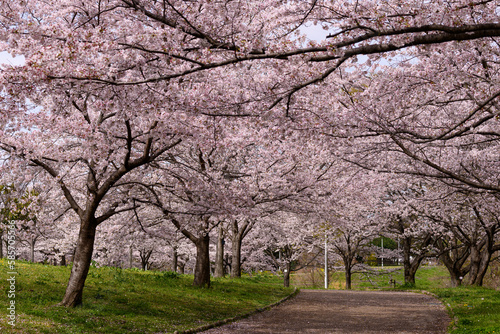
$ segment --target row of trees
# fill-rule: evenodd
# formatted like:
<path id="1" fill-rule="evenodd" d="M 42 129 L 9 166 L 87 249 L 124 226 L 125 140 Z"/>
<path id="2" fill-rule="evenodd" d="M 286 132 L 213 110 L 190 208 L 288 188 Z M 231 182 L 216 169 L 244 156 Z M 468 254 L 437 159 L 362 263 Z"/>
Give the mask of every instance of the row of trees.
<path id="1" fill-rule="evenodd" d="M 96 232 L 106 230 L 112 240 L 135 224 L 135 240 L 153 235 L 175 243 L 179 232 L 196 247 L 195 285 L 209 285 L 209 233 L 228 223 L 234 240 L 233 259 L 239 258 L 238 250 L 250 227 L 270 228 L 267 238 L 281 230 L 284 236 L 276 239 L 290 260 L 312 245 L 310 239 L 325 233 L 343 237 L 348 250 L 352 240 L 368 240 L 368 230 L 399 235 L 403 245 L 409 280 L 421 258 L 409 255 L 414 240 L 421 240 L 421 251 L 442 247 L 438 255 L 480 284 L 482 270 L 497 250 L 499 183 L 498 37 L 500 33 L 497 1 L 444 0 L 435 2 L 367 1 L 222 1 L 90 0 L 44 1 L 6 1 L 0 8 L 0 37 L 3 49 L 26 58 L 23 66 L 4 66 L 1 71 L 0 136 L 5 184 L 27 182 L 43 196 L 46 225 L 55 227 L 61 222 L 78 222 L 73 266 L 62 306 L 80 305 L 83 289 L 96 244 Z M 308 23 L 325 28 L 325 38 L 315 42 L 300 33 Z M 343 259 L 349 268 L 352 251 L 346 251 Z M 270 245 L 272 240 L 262 238 L 253 242 Z M 62 228 L 69 235 L 75 230 Z"/>
<path id="2" fill-rule="evenodd" d="M 467 284 L 482 285 L 490 264 L 498 250 L 498 210 L 490 210 L 495 205 L 487 202 L 490 197 L 452 192 L 438 183 L 423 182 L 411 183 L 407 177 L 400 181 L 392 175 L 376 186 L 373 182 L 370 191 L 362 187 L 374 176 L 370 173 L 356 172 L 357 181 L 353 179 L 352 171 L 346 170 L 347 179 L 337 172 L 335 179 L 359 184 L 347 194 L 339 187 L 338 193 L 321 194 L 321 201 L 308 201 L 307 206 L 314 204 L 314 211 L 309 210 L 295 202 L 293 208 L 284 208 L 280 199 L 280 208 L 272 212 L 259 211 L 252 220 L 245 216 L 231 218 L 187 212 L 177 213 L 177 218 L 169 218 L 153 204 L 143 200 L 141 206 L 114 218 L 98 229 L 99 236 L 92 259 L 103 265 L 131 267 L 138 257 L 142 270 L 153 267 L 184 272 L 187 267 L 195 273 L 195 285 L 206 286 L 210 285 L 210 276 L 220 277 L 228 273 L 233 277 L 240 277 L 243 267 L 249 271 L 263 270 L 282 271 L 285 275 L 285 285 L 289 284 L 290 273 L 312 263 L 316 265 L 324 256 L 324 239 L 328 239 L 330 264 L 336 266 L 341 262 L 346 276 L 346 287 L 350 289 L 353 270 L 364 270 L 364 261 L 371 256 L 400 259 L 405 268 L 405 283 L 414 284 L 417 270 L 425 259 L 438 258 L 449 270 L 452 286 L 461 285 L 464 277 Z M 4 187 L 3 211 L 4 227 L 12 220 L 18 220 L 19 238 L 26 258 L 34 260 L 35 248 L 45 259 L 48 254 L 58 257 L 58 262 L 65 263 L 68 255 L 73 256 L 76 237 L 74 217 L 43 219 L 43 207 L 52 212 L 53 205 L 40 205 L 39 201 L 46 198 L 32 191 L 18 194 L 20 198 L 15 197 L 14 186 Z M 373 242 L 382 235 L 399 243 L 397 249 L 375 247 Z M 202 250 L 189 235 L 198 235 L 196 229 L 202 229 L 203 236 L 208 242 Z M 54 228 L 54 222 L 68 219 L 73 221 Z M 8 209 L 8 203 L 15 203 L 14 209 Z M 206 277 L 199 278 L 201 271 Z M 335 189 L 330 183 L 328 189 Z"/>

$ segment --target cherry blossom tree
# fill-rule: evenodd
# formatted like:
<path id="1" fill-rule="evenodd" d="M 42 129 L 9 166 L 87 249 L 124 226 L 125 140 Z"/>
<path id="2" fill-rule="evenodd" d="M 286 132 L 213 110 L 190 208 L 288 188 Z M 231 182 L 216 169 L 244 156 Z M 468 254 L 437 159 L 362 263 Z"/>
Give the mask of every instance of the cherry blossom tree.
<path id="1" fill-rule="evenodd" d="M 258 247 L 253 251 L 259 253 L 258 256 L 266 255 L 266 261 L 261 259 L 263 263 L 267 262 L 275 268 L 283 273 L 283 282 L 285 287 L 289 287 L 291 274 L 294 271 L 300 270 L 306 266 L 312 261 L 322 254 L 324 250 L 318 246 L 318 240 L 322 241 L 317 235 L 315 231 L 317 227 L 314 220 L 310 220 L 307 216 L 303 216 L 292 212 L 278 212 L 266 218 L 272 222 L 258 227 L 261 240 L 257 243 Z M 301 261 L 306 254 L 314 254 L 306 261 Z"/>
<path id="2" fill-rule="evenodd" d="M 199 63 L 197 57 L 209 57 L 211 46 L 221 43 L 214 40 L 211 45 L 203 46 L 208 36 L 187 25 L 168 20 L 166 12 L 159 16 L 134 1 L 84 2 L 76 1 L 47 3 L 34 1 L 20 3 L 13 1 L 2 6 L 2 34 L 5 46 L 13 54 L 23 54 L 27 62 L 20 68 L 5 68 L 2 73 L 4 97 L 2 101 L 2 149 L 12 156 L 37 166 L 50 175 L 71 208 L 79 216 L 80 232 L 69 284 L 61 305 L 74 306 L 82 303 L 82 293 L 92 254 L 97 226 L 116 215 L 135 207 L 128 199 L 128 181 L 145 174 L 143 169 L 175 148 L 183 140 L 183 136 L 196 137 L 196 129 L 205 125 L 196 121 L 193 112 L 202 108 L 196 99 L 203 99 L 204 88 L 194 80 L 183 83 L 181 79 L 172 85 L 164 80 L 156 87 L 145 84 L 140 87 L 108 85 L 105 81 L 128 79 L 142 81 L 147 71 L 152 76 L 160 68 L 168 68 L 177 73 L 174 77 L 191 73 L 189 66 Z M 160 61 L 155 64 L 156 52 L 151 52 L 138 41 L 154 36 L 157 29 L 163 29 L 165 33 L 157 36 L 165 42 Z M 171 13 L 178 18 L 189 14 L 202 19 L 212 17 L 207 13 L 200 15 L 190 7 L 180 8 L 169 6 Z M 186 48 L 192 48 L 195 55 L 185 57 L 181 55 Z M 220 7 L 207 4 L 207 10 L 215 14 Z M 129 34 L 136 26 L 138 30 L 135 37 Z M 192 98 L 183 88 L 197 93 Z M 221 18 L 234 14 L 234 9 L 229 13 L 225 11 Z M 241 12 L 248 15 L 262 9 Z M 79 79 L 90 75 L 91 81 Z M 210 113 L 209 104 L 203 112 Z M 250 29 L 249 34 L 260 33 Z M 223 30 L 232 29 L 227 24 Z M 256 20 L 257 27 L 262 20 Z"/>
<path id="3" fill-rule="evenodd" d="M 417 210 L 427 203 L 424 198 L 427 190 L 426 184 L 416 179 L 398 177 L 387 185 L 386 192 L 380 199 L 384 204 L 383 216 L 384 224 L 381 231 L 386 233 L 388 237 L 398 241 L 401 246 L 401 254 L 404 270 L 404 278 L 405 284 L 411 285 L 415 285 L 415 275 L 420 266 L 425 259 L 431 257 L 436 257 L 438 254 L 436 245 L 441 236 L 445 234 L 445 229 L 440 225 L 435 223 Z"/>
<path id="4" fill-rule="evenodd" d="M 333 252 L 337 254 L 341 258 L 344 265 L 344 270 L 346 283 L 345 288 L 350 290 L 352 287 L 352 274 L 359 262 L 356 258 L 365 256 L 369 254 L 370 242 L 377 234 L 379 227 L 372 223 L 366 223 L 368 218 L 359 216 L 357 221 L 344 221 L 340 222 L 338 217 L 336 221 L 332 222 L 325 234 L 328 237 L 327 242 L 333 248 Z"/>
<path id="5" fill-rule="evenodd" d="M 498 243 L 499 223 L 498 218 L 497 199 L 490 195 L 458 192 L 454 192 L 429 206 L 420 213 L 443 227 L 447 233 L 439 240 L 440 258 L 448 269 L 453 286 L 461 285 L 464 278 L 468 284 L 481 286 L 494 254 L 500 250 Z"/>
<path id="6" fill-rule="evenodd" d="M 380 176 L 375 173 L 358 168 L 354 168 L 348 163 L 340 159 L 335 158 L 332 170 L 322 188 L 324 195 L 318 198 L 315 207 L 316 211 L 311 214 L 317 222 L 317 233 L 327 240 L 329 247 L 341 260 L 343 264 L 346 282 L 346 289 L 351 289 L 353 271 L 359 262 L 356 258 L 365 256 L 373 251 L 371 241 L 379 235 L 383 226 L 382 221 L 383 204 L 380 198 L 386 188 L 387 176 Z"/>
<path id="7" fill-rule="evenodd" d="M 183 153 L 172 155 L 157 167 L 156 173 L 152 177 L 156 179 L 152 186 L 142 185 L 144 199 L 137 198 L 139 202 L 148 203 L 158 208 L 166 219 L 171 221 L 179 231 L 192 241 L 197 248 L 197 261 L 194 284 L 200 286 L 208 286 L 210 281 L 209 244 L 210 231 L 229 221 L 228 234 L 232 248 L 231 277 L 241 277 L 241 251 L 242 241 L 260 217 L 274 211 L 285 201 L 295 201 L 317 182 L 317 176 L 325 173 L 321 170 L 311 174 L 309 168 L 303 171 L 298 167 L 304 163 L 287 152 L 295 152 L 284 145 L 278 146 L 268 139 L 260 139 L 256 136 L 247 138 L 240 134 L 239 141 L 243 143 L 243 147 L 225 148 L 222 144 L 221 134 L 217 132 L 218 140 L 212 140 L 210 150 L 200 148 L 186 147 Z M 279 154 L 275 157 L 277 149 Z"/>
<path id="8" fill-rule="evenodd" d="M 496 37 L 500 35 L 497 1 L 448 1 L 403 3 L 399 0 L 351 2 L 323 1 L 196 1 L 108 0 L 22 1 L 6 0 L 0 8 L 0 37 L 3 49 L 26 58 L 23 66 L 4 66 L 1 73 L 2 93 L 0 100 L 0 147 L 11 156 L 10 166 L 21 160 L 45 172 L 79 220 L 80 228 L 72 271 L 61 305 L 74 306 L 82 303 L 82 293 L 93 251 L 97 226 L 109 219 L 137 207 L 130 201 L 133 185 L 149 178 L 152 165 L 179 154 L 180 144 L 208 155 L 204 145 L 215 119 L 240 118 L 255 126 L 266 122 L 261 134 L 278 140 L 290 132 L 300 133 L 303 146 L 296 155 L 306 152 L 313 135 L 362 139 L 358 146 L 368 143 L 375 153 L 368 162 L 357 149 L 349 159 L 367 168 L 378 169 L 386 167 L 380 146 L 407 159 L 389 169 L 442 179 L 459 186 L 499 193 L 495 177 L 497 140 L 495 74 L 497 51 Z M 298 29 L 307 23 L 316 23 L 329 30 L 329 39 L 308 45 Z M 384 75 L 377 75 L 381 58 L 405 58 L 407 66 L 401 71 L 385 69 Z M 451 59 L 458 63 L 451 73 L 468 76 L 455 87 L 446 69 L 438 67 Z M 370 64 L 359 64 L 357 56 L 368 55 Z M 467 157 L 467 161 L 457 160 L 456 147 Z M 198 220 L 208 227 L 211 223 L 206 214 Z M 412 94 L 411 86 L 419 86 L 419 91 Z M 205 241 L 203 232 L 195 238 Z M 425 73 L 418 69 L 425 63 Z M 394 101 L 387 96 L 402 97 Z"/>

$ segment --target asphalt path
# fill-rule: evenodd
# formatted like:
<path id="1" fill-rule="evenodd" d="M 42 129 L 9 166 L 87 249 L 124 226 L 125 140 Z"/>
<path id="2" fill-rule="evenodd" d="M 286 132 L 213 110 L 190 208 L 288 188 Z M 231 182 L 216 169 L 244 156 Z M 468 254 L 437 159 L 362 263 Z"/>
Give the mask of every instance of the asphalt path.
<path id="1" fill-rule="evenodd" d="M 297 296 L 270 310 L 256 314 L 242 320 L 202 332 L 206 334 L 253 333 L 271 333 L 275 334 L 284 333 L 374 333 L 381 334 L 446 333 L 450 320 L 445 308 L 440 301 L 429 295 L 419 293 L 378 291 L 312 290 L 302 290 Z"/>

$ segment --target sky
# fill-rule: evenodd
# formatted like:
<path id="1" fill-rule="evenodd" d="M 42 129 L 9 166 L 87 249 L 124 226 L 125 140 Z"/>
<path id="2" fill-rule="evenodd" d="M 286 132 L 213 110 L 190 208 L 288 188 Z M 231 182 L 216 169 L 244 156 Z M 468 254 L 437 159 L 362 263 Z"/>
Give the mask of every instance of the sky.
<path id="1" fill-rule="evenodd" d="M 5 63 L 15 65 L 19 65 L 23 63 L 24 61 L 24 57 L 20 56 L 21 57 L 16 57 L 14 58 L 4 51 L 0 52 L 0 63 Z"/>
<path id="2" fill-rule="evenodd" d="M 300 30 L 305 33 L 306 33 L 309 39 L 317 41 L 322 41 L 326 39 L 326 37 L 330 32 L 326 30 L 324 30 L 321 26 L 317 25 L 310 25 L 308 26 L 302 26 Z"/>

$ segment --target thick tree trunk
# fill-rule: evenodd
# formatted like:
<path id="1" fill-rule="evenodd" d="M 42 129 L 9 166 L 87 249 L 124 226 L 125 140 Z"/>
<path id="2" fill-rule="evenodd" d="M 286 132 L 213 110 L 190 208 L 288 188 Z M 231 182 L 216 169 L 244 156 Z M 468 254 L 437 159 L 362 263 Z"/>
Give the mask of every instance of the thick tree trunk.
<path id="1" fill-rule="evenodd" d="M 172 223 L 176 226 L 183 235 L 196 245 L 196 261 L 194 271 L 194 278 L 193 285 L 199 287 L 210 287 L 210 268 L 209 243 L 210 239 L 208 231 L 209 223 L 209 217 L 202 217 L 204 224 L 205 231 L 200 235 L 196 235 L 186 229 L 182 228 L 180 222 L 173 218 L 171 218 Z"/>
<path id="2" fill-rule="evenodd" d="M 218 231 L 218 235 L 216 251 L 215 262 L 215 270 L 214 277 L 224 277 L 224 234 L 223 227 L 219 225 Z"/>
<path id="3" fill-rule="evenodd" d="M 193 285 L 199 287 L 210 287 L 210 268 L 209 245 L 209 237 L 208 232 L 198 238 L 195 243 L 197 252 L 196 257 L 196 261 L 194 275 L 194 280 Z"/>
<path id="4" fill-rule="evenodd" d="M 409 267 L 405 266 L 404 271 L 404 278 L 405 284 L 413 286 L 416 284 L 415 278 L 415 274 L 410 271 Z"/>
<path id="5" fill-rule="evenodd" d="M 93 223 L 90 219 L 84 220 L 82 219 L 72 268 L 69 280 L 63 300 L 58 304 L 60 305 L 70 307 L 74 307 L 82 304 L 82 298 L 85 281 L 89 270 L 92 257 L 96 231 L 97 224 Z"/>
<path id="6" fill-rule="evenodd" d="M 487 272 L 492 255 L 491 249 L 489 245 L 485 245 L 483 250 L 479 250 L 475 247 L 472 247 L 471 256 L 471 269 L 469 273 L 468 283 L 471 285 L 482 286 L 484 281 L 484 278 Z"/>
<path id="7" fill-rule="evenodd" d="M 416 270 L 418 269 L 418 265 L 415 265 L 415 258 L 412 263 L 411 256 L 411 243 L 412 241 L 410 237 L 403 239 L 403 258 L 404 274 L 404 278 L 405 284 L 414 286 L 416 282 L 415 279 Z M 421 262 L 418 260 L 418 264 Z"/>
<path id="8" fill-rule="evenodd" d="M 345 272 L 346 288 L 347 290 L 351 290 L 352 288 L 352 259 L 347 259 L 345 262 Z"/>
<path id="9" fill-rule="evenodd" d="M 284 287 L 289 287 L 290 285 L 290 278 L 291 266 L 291 262 L 287 261 L 289 262 L 286 262 L 284 272 Z"/>
<path id="10" fill-rule="evenodd" d="M 352 272 L 353 264 L 355 256 L 355 252 L 352 246 L 356 249 L 358 248 L 358 245 L 354 245 L 351 241 L 351 237 L 347 235 L 345 240 L 347 244 L 347 248 L 345 249 L 337 248 L 342 258 L 344 264 L 345 278 L 345 287 L 348 291 L 352 289 Z"/>
<path id="11" fill-rule="evenodd" d="M 230 276 L 233 278 L 241 277 L 241 245 L 243 233 L 243 227 L 239 229 L 237 220 L 233 220 L 231 224 L 232 254 L 231 265 L 231 272 Z"/>
<path id="12" fill-rule="evenodd" d="M 450 275 L 450 278 L 452 287 L 456 287 L 461 285 L 462 283 L 463 278 L 467 272 L 467 269 L 462 269 L 460 264 L 455 261 L 453 261 L 449 255 L 445 254 L 446 255 L 441 255 L 440 258 L 443 263 L 446 267 Z"/>
<path id="13" fill-rule="evenodd" d="M 457 273 L 453 273 L 453 275 L 450 271 L 450 278 L 452 287 L 457 287 L 462 285 L 463 276 L 457 275 Z"/>
<path id="14" fill-rule="evenodd" d="M 465 263 L 466 263 L 469 256 L 469 251 L 470 247 L 464 244 L 459 245 L 457 239 L 453 239 L 449 241 L 442 238 L 437 244 L 441 252 L 439 258 L 445 266 L 450 274 L 450 278 L 452 287 L 456 287 L 462 285 L 462 281 L 464 276 L 468 273 L 470 267 L 464 267 Z"/>
<path id="15" fill-rule="evenodd" d="M 238 227 L 238 221 L 234 220 L 232 223 L 232 250 L 231 273 L 231 277 L 236 278 L 241 276 L 241 253 L 242 241 L 252 228 L 254 224 L 250 221 L 245 221 Z"/>
<path id="16" fill-rule="evenodd" d="M 483 286 L 484 278 L 487 273 L 488 268 L 491 261 L 492 254 L 489 248 L 482 253 L 480 264 L 475 282 L 473 283 L 478 286 Z"/>
<path id="17" fill-rule="evenodd" d="M 352 275 L 351 270 L 346 270 L 345 275 L 346 284 L 346 288 L 347 290 L 351 290 L 352 288 Z"/>
<path id="18" fill-rule="evenodd" d="M 469 272 L 468 281 L 470 285 L 474 285 L 474 283 L 478 274 L 480 261 L 481 257 L 480 251 L 477 246 L 478 245 L 472 245 L 471 249 L 470 260 L 470 270 Z"/>
<path id="19" fill-rule="evenodd" d="M 404 276 L 405 284 L 414 286 L 416 282 L 415 277 L 416 273 L 422 262 L 427 256 L 426 254 L 415 255 L 413 259 L 411 257 L 412 237 L 408 237 L 403 239 L 403 254 Z M 427 235 L 421 245 L 421 248 L 429 245 L 431 241 L 431 235 Z"/>
<path id="20" fill-rule="evenodd" d="M 241 238 L 238 237 L 240 236 L 234 236 L 233 234 L 232 245 L 232 250 L 231 271 L 231 277 L 233 278 L 237 278 L 241 277 Z"/>
<path id="21" fill-rule="evenodd" d="M 425 257 L 423 256 L 418 256 L 410 262 L 408 266 L 405 266 L 405 283 L 407 283 L 411 285 L 415 285 L 416 283 L 415 277 L 417 271 L 420 266 L 421 263 Z"/>

